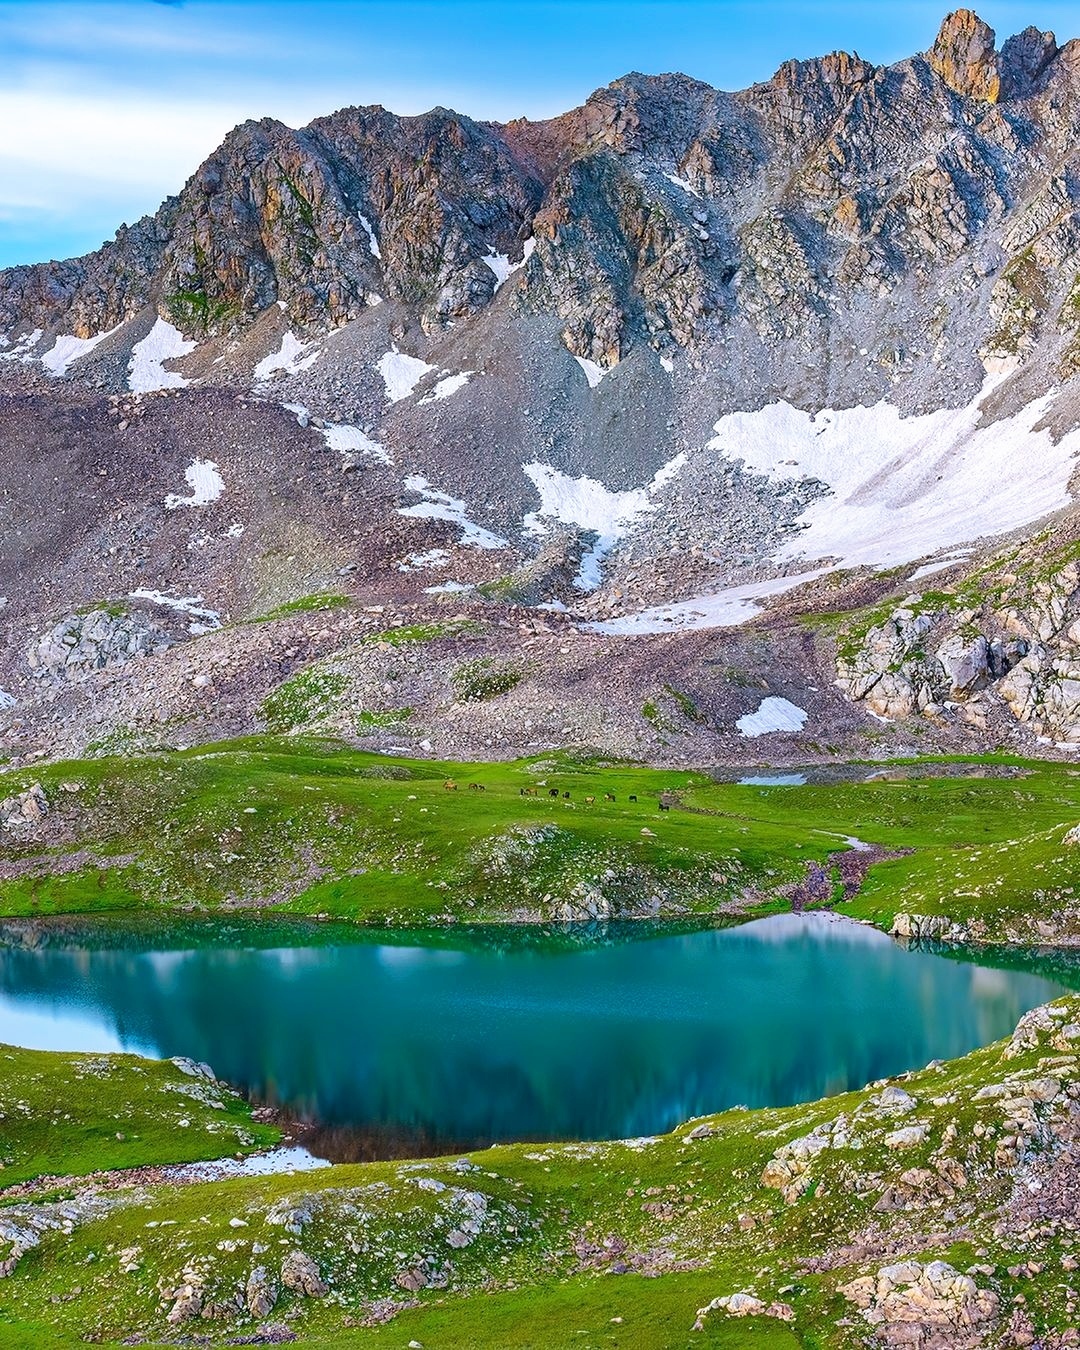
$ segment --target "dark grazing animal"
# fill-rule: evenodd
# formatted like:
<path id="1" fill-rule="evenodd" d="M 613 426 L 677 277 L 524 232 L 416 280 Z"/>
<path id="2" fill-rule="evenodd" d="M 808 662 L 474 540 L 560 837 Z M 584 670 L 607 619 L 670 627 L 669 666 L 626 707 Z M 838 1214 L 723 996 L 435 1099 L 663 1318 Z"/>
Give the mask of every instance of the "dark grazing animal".
<path id="1" fill-rule="evenodd" d="M 628 802 L 637 802 L 638 798 L 635 794 L 631 794 L 628 798 Z"/>
<path id="2" fill-rule="evenodd" d="M 658 807 L 660 811 L 670 811 L 670 803 L 660 800 L 658 803 Z"/>

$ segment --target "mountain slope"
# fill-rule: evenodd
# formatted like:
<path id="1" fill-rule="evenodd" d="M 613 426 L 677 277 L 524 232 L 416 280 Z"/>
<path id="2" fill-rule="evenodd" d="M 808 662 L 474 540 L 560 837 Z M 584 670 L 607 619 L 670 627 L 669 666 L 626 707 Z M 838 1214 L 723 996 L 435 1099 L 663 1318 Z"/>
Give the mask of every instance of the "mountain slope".
<path id="1" fill-rule="evenodd" d="M 269 119 L 240 126 L 162 209 L 84 259 L 0 271 L 0 464 L 4 464 L 0 686 L 10 752 L 77 751 L 112 735 L 137 745 L 255 730 L 274 683 L 317 659 L 367 683 L 370 713 L 412 709 L 390 741 L 464 755 L 574 742 L 677 761 L 906 747 L 915 733 L 940 746 L 1080 740 L 1069 634 L 1080 596 L 1059 566 L 1036 700 L 1004 697 L 996 687 L 1035 642 L 980 667 L 973 681 L 872 708 L 890 727 L 868 718 L 826 613 L 905 602 L 929 567 L 951 584 L 993 573 L 1002 548 L 1029 572 L 1045 571 L 1036 525 L 1050 524 L 1057 553 L 1073 546 L 1073 458 L 1080 447 L 1078 253 L 1080 45 L 1031 28 L 1001 45 L 973 13 L 949 14 L 929 51 L 885 68 L 846 54 L 785 64 L 769 82 L 729 95 L 681 75 L 629 75 L 547 123 L 480 124 L 445 109 L 406 119 L 377 108 L 345 109 L 295 131 Z M 357 631 L 437 624 L 461 612 L 472 622 L 479 658 L 514 672 L 513 688 L 470 705 L 453 694 L 460 642 L 356 647 Z M 809 719 L 752 746 L 734 724 L 765 696 L 784 696 Z M 961 656 L 1009 624 L 960 622 Z M 316 595 L 341 596 L 331 621 L 309 617 Z M 327 729 L 356 731 L 351 708 L 328 708 Z M 646 715 L 676 696 L 697 713 Z"/>

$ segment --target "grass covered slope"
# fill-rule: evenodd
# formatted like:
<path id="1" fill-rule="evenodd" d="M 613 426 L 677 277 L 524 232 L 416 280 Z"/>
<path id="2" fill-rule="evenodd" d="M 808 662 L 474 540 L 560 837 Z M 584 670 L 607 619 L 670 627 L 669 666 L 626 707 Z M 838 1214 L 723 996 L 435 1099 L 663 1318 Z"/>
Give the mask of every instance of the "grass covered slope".
<path id="1" fill-rule="evenodd" d="M 25 915 L 158 907 L 193 909 L 252 906 L 402 925 L 461 920 L 555 920 L 707 914 L 788 905 L 795 891 L 802 902 L 823 903 L 854 893 L 864 863 L 873 865 L 847 911 L 888 927 L 898 912 L 949 917 L 977 939 L 1035 941 L 1080 939 L 1080 849 L 1063 841 L 1080 816 L 1080 777 L 1066 765 L 1045 763 L 964 765 L 928 761 L 873 780 L 785 786 L 739 786 L 687 771 L 645 769 L 564 755 L 513 763 L 463 765 L 401 759 L 292 740 L 257 739 L 152 756 L 68 762 L 3 776 L 0 792 L 13 795 L 40 780 L 49 804 L 48 814 L 28 829 L 0 831 L 0 914 Z M 835 865 L 853 837 L 879 850 Z"/>
<path id="2" fill-rule="evenodd" d="M 903 1325 L 934 1346 L 1072 1345 L 1080 1307 L 1075 1289 L 1080 1243 L 1075 1205 L 1080 1129 L 1080 1000 L 1072 998 L 1025 1015 L 1011 1039 L 961 1059 L 808 1105 L 765 1111 L 736 1110 L 688 1123 L 667 1136 L 603 1143 L 507 1146 L 456 1159 L 333 1167 L 316 1173 L 98 1192 L 0 1208 L 0 1231 L 8 1235 L 36 1221 L 41 1240 L 24 1248 L 7 1236 L 8 1277 L 0 1283 L 0 1338 L 6 1344 L 119 1343 L 298 1339 L 313 1347 L 423 1346 L 561 1350 L 573 1346 L 667 1350 L 682 1346 L 842 1347 L 889 1343 L 888 1328 Z"/>
<path id="3" fill-rule="evenodd" d="M 188 1061 L 155 1061 L 128 1054 L 63 1054 L 0 1046 L 0 1189 L 43 1175 L 78 1176 L 111 1169 L 214 1159 L 264 1146 L 278 1139 L 278 1130 L 252 1122 L 250 1108 L 232 1091 Z"/>

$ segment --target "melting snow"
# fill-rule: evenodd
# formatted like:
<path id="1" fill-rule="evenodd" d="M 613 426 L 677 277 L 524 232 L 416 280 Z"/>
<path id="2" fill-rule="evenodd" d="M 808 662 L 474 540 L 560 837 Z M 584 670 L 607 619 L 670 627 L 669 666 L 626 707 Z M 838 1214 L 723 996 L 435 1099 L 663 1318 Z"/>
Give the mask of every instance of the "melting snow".
<path id="1" fill-rule="evenodd" d="M 524 242 L 522 259 L 515 263 L 511 262 L 508 255 L 493 253 L 486 255 L 482 260 L 490 269 L 495 276 L 496 280 L 495 290 L 498 291 L 513 274 L 524 267 L 535 250 L 535 238 L 531 237 Z"/>
<path id="2" fill-rule="evenodd" d="M 422 404 L 440 401 L 451 396 L 459 390 L 467 385 L 473 372 L 467 371 L 446 376 L 438 381 L 431 392 L 421 400 Z"/>
<path id="3" fill-rule="evenodd" d="M 129 598 L 146 600 L 188 615 L 194 621 L 189 624 L 189 633 L 198 636 L 221 629 L 221 617 L 219 612 L 203 607 L 203 596 L 183 597 L 171 596 L 159 591 L 147 589 L 139 589 L 129 593 Z"/>
<path id="4" fill-rule="evenodd" d="M 311 416 L 311 412 L 305 405 L 295 402 L 283 402 L 282 407 L 293 414 L 301 427 L 306 428 L 309 424 Z"/>
<path id="5" fill-rule="evenodd" d="M 195 350 L 197 343 L 187 339 L 172 325 L 158 317 L 148 335 L 133 346 L 129 366 L 128 387 L 134 393 L 146 393 L 168 388 L 182 388 L 190 381 L 178 373 L 164 370 L 162 362 L 182 357 Z"/>
<path id="6" fill-rule="evenodd" d="M 319 350 L 310 351 L 311 344 L 303 343 L 289 330 L 283 334 L 279 351 L 270 353 L 256 365 L 253 372 L 255 380 L 260 382 L 268 380 L 275 372 L 280 371 L 290 375 L 299 373 L 311 367 L 321 354 Z"/>
<path id="7" fill-rule="evenodd" d="M 181 506 L 198 507 L 217 500 L 224 490 L 224 482 L 218 470 L 218 466 L 212 461 L 196 458 L 185 472 L 185 478 L 193 494 L 186 497 L 175 494 L 168 494 L 165 500 L 165 509 L 174 509 Z"/>
<path id="8" fill-rule="evenodd" d="M 368 238 L 370 252 L 375 259 L 381 260 L 381 250 L 372 225 L 366 216 L 359 214 L 358 219 Z"/>
<path id="9" fill-rule="evenodd" d="M 596 542 L 583 558 L 573 585 L 579 590 L 593 590 L 601 584 L 601 563 L 607 554 L 627 532 L 638 517 L 655 509 L 652 496 L 676 476 L 686 462 L 686 455 L 680 454 L 663 466 L 646 487 L 622 492 L 611 491 L 598 481 L 589 477 L 572 478 L 549 465 L 534 461 L 522 467 L 540 495 L 540 508 L 524 517 L 524 529 L 530 534 L 544 534 L 543 517 L 596 533 Z"/>
<path id="10" fill-rule="evenodd" d="M 451 580 L 444 583 L 424 588 L 424 594 L 436 594 L 468 592 L 476 589 L 475 584 L 469 583 L 462 583 Z"/>
<path id="11" fill-rule="evenodd" d="M 376 364 L 376 368 L 383 378 L 387 400 L 392 403 L 403 400 L 409 396 L 419 381 L 436 367 L 399 351 L 395 344 L 392 350 L 384 354 Z"/>
<path id="12" fill-rule="evenodd" d="M 669 357 L 659 357 L 659 362 L 662 368 L 666 373 L 671 374 L 674 372 L 674 362 Z"/>
<path id="13" fill-rule="evenodd" d="M 596 388 L 601 382 L 607 372 L 602 366 L 592 360 L 575 355 L 574 359 L 579 365 L 584 373 L 590 388 Z"/>
<path id="14" fill-rule="evenodd" d="M 698 191 L 685 179 L 677 175 L 665 173 L 663 176 L 672 184 L 691 196 L 700 197 Z"/>
<path id="15" fill-rule="evenodd" d="M 41 357 L 41 364 L 52 377 L 60 377 L 64 375 L 71 364 L 93 350 L 97 345 L 117 331 L 119 324 L 112 329 L 84 339 L 69 335 L 58 336 L 52 348 Z"/>
<path id="16" fill-rule="evenodd" d="M 405 488 L 423 497 L 423 501 L 412 506 L 398 509 L 399 514 L 406 517 L 444 520 L 459 525 L 462 530 L 461 543 L 486 550 L 499 550 L 509 546 L 508 541 L 477 525 L 468 519 L 466 502 L 433 489 L 426 479 L 418 475 L 411 475 L 404 480 Z"/>
<path id="17" fill-rule="evenodd" d="M 970 554 L 972 550 L 968 549 L 962 549 L 954 552 L 941 559 L 931 563 L 922 565 L 913 572 L 908 579 L 911 582 L 954 566 Z"/>
<path id="18" fill-rule="evenodd" d="M 36 359 L 31 353 L 43 336 L 43 330 L 38 328 L 20 338 L 13 347 L 0 353 L 0 359 L 27 363 Z M 0 342 L 0 346 L 8 347 L 11 340 L 5 337 Z"/>
<path id="19" fill-rule="evenodd" d="M 717 592 L 646 609 L 634 614 L 599 622 L 582 625 L 583 630 L 614 635 L 633 635 L 665 633 L 695 629 L 725 628 L 739 626 L 763 612 L 764 608 L 758 601 L 779 595 L 819 576 L 828 569 L 817 570 L 728 588 Z"/>
<path id="20" fill-rule="evenodd" d="M 812 503 L 800 518 L 808 528 L 781 549 L 777 557 L 836 557 L 842 566 L 903 564 L 975 537 L 1007 533 L 1069 504 L 1068 483 L 1080 445 L 1080 431 L 1071 432 L 1054 445 L 1049 429 L 1033 430 L 1055 400 L 1053 391 L 1007 419 L 980 426 L 980 400 L 996 383 L 990 379 L 977 399 L 966 407 L 906 418 L 890 403 L 810 414 L 782 402 L 753 413 L 735 413 L 718 420 L 708 450 L 723 452 L 778 481 L 795 478 L 819 479 L 832 489 L 831 494 Z"/>
<path id="21" fill-rule="evenodd" d="M 402 572 L 409 572 L 426 569 L 437 569 L 446 565 L 450 559 L 450 554 L 448 550 L 440 548 L 434 548 L 422 553 L 412 553 L 406 556 L 398 565 L 398 570 Z"/>
<path id="22" fill-rule="evenodd" d="M 737 780 L 737 785 L 762 787 L 775 786 L 801 786 L 806 784 L 808 780 L 805 775 L 797 773 L 784 774 L 743 777 Z"/>
<path id="23" fill-rule="evenodd" d="M 737 720 L 736 726 L 743 736 L 755 738 L 768 733 L 787 731 L 795 732 L 801 731 L 808 717 L 806 712 L 783 697 L 769 696 L 761 701 L 756 711 L 745 715 Z"/>
<path id="24" fill-rule="evenodd" d="M 14 696 L 0 688 L 0 710 L 9 709 L 16 706 L 16 700 Z"/>
<path id="25" fill-rule="evenodd" d="M 384 446 L 372 439 L 358 427 L 346 424 L 333 424 L 320 429 L 328 448 L 341 454 L 344 460 L 359 454 L 368 456 L 385 464 L 393 463 L 391 456 Z"/>

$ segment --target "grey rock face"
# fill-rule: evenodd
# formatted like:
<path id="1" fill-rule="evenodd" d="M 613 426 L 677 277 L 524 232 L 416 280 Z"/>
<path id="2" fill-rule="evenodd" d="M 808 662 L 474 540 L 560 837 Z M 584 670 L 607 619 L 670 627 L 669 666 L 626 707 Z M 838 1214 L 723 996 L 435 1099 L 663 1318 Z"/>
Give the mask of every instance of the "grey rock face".
<path id="1" fill-rule="evenodd" d="M 15 835 L 29 833 L 49 814 L 50 807 L 47 797 L 40 783 L 35 783 L 28 789 L 0 801 L 0 829 L 8 831 Z"/>
<path id="2" fill-rule="evenodd" d="M 317 1263 L 311 1256 L 299 1249 L 293 1249 L 283 1260 L 281 1270 L 281 1283 L 286 1288 L 307 1297 L 320 1298 L 325 1297 L 329 1291 L 329 1287 L 323 1279 Z"/>
<path id="3" fill-rule="evenodd" d="M 37 677 L 58 680 L 77 680 L 95 671 L 121 666 L 136 658 L 162 651 L 173 644 L 169 634 L 141 612 L 115 613 L 100 608 L 84 614 L 73 614 L 64 618 L 29 649 L 28 656 L 29 665 Z"/>
<path id="4" fill-rule="evenodd" d="M 521 310 L 557 317 L 571 351 L 609 367 L 637 346 L 696 349 L 737 334 L 804 352 L 827 341 L 854 360 L 870 313 L 883 333 L 894 321 L 918 340 L 865 355 L 902 375 L 943 356 L 976 322 L 988 353 L 1016 354 L 1036 329 L 1074 325 L 1062 259 L 1077 248 L 1075 138 L 1080 92 L 1080 52 L 1030 28 L 996 48 L 993 31 L 969 10 L 949 14 L 928 54 L 881 68 L 846 53 L 783 65 L 770 81 L 731 95 L 682 76 L 630 75 L 593 94 L 585 105 L 551 121 L 484 124 L 439 108 L 421 117 L 398 117 L 378 107 L 343 109 L 296 132 L 269 118 L 240 125 L 162 208 L 87 257 L 0 272 L 0 332 L 100 333 L 150 306 L 195 337 L 243 326 L 278 301 L 297 325 L 328 329 L 357 318 L 381 297 L 410 306 L 429 333 L 468 318 L 493 303 L 505 260 L 524 264 L 506 287 Z"/>

